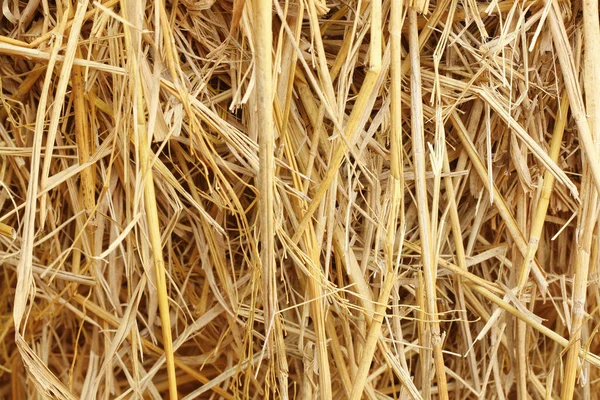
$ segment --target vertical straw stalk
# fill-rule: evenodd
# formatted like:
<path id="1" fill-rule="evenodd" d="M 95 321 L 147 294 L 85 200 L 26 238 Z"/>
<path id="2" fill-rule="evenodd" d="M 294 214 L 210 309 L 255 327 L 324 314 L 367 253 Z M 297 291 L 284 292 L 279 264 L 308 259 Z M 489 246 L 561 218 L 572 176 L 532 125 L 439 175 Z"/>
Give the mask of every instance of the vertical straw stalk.
<path id="1" fill-rule="evenodd" d="M 523 266 L 518 282 L 519 292 L 523 289 L 527 281 L 539 244 L 546 216 L 555 179 L 551 172 L 547 170 L 544 175 L 538 202 L 535 208 L 535 212 L 531 225 L 526 253 L 524 257 Z M 556 117 L 549 150 L 549 156 L 556 162 L 559 156 L 563 137 L 568 117 L 569 100 L 565 91 L 560 99 L 560 107 Z"/>
<path id="2" fill-rule="evenodd" d="M 549 21 L 556 52 L 564 79 L 566 90 L 569 97 L 571 108 L 571 112 L 579 131 L 579 136 L 582 143 L 584 152 L 589 162 L 588 164 L 597 190 L 600 190 L 600 160 L 587 117 L 576 72 L 574 60 L 565 29 L 557 3 L 553 2 L 552 10 L 549 13 Z M 592 38 L 596 38 L 597 34 L 592 31 L 587 27 L 583 36 L 592 35 L 586 39 L 586 43 Z"/>
<path id="3" fill-rule="evenodd" d="M 177 379 L 175 371 L 174 354 L 169 307 L 169 295 L 167 287 L 167 275 L 162 250 L 162 244 L 154 184 L 148 134 L 145 121 L 141 82 L 139 74 L 134 72 L 135 76 L 137 99 L 135 106 L 137 107 L 137 128 L 138 150 L 141 170 L 143 175 L 144 193 L 144 201 L 153 261 L 155 270 L 159 310 L 163 339 L 163 344 L 168 376 L 169 390 L 169 399 L 177 400 Z"/>
<path id="4" fill-rule="evenodd" d="M 366 339 L 349 398 L 351 400 L 361 400 L 368 374 L 381 332 L 382 324 L 385 317 L 389 298 L 397 276 L 397 264 L 395 256 L 396 236 L 399 215 L 401 209 L 403 174 L 402 166 L 401 83 L 398 68 L 401 58 L 400 47 L 400 36 L 402 24 L 401 18 L 403 5 L 403 0 L 392 2 L 390 19 L 391 75 L 392 86 L 391 97 L 391 128 L 390 132 L 391 176 L 389 183 L 391 196 L 389 204 L 389 212 L 385 229 L 385 240 L 384 244 L 385 260 L 385 266 L 383 282 L 371 321 Z M 370 67 L 371 71 L 380 71 L 382 63 L 382 29 L 381 0 L 372 0 L 371 5 L 371 30 Z M 403 237 L 398 245 L 398 252 L 401 252 Z"/>
<path id="5" fill-rule="evenodd" d="M 259 170 L 258 181 L 260 216 L 260 223 L 261 262 L 265 324 L 269 328 L 277 310 L 277 293 L 275 283 L 274 236 L 274 202 L 273 177 L 275 169 L 274 156 L 274 142 L 275 138 L 273 114 L 272 71 L 271 0 L 257 0 L 253 6 L 253 23 L 255 34 L 255 50 L 256 58 L 255 62 L 257 122 L 259 149 Z"/>
<path id="6" fill-rule="evenodd" d="M 593 186 L 592 178 L 597 179 L 593 172 L 600 167 L 597 160 L 588 154 L 598 155 L 600 140 L 600 25 L 598 14 L 598 1 L 583 0 L 583 4 L 584 68 L 584 85 L 586 100 L 586 113 L 589 132 L 593 145 L 584 141 L 586 147 L 587 163 L 584 163 L 584 172 L 582 184 L 582 192 L 587 200 L 581 204 L 576 236 L 576 251 L 573 268 L 573 283 L 570 333 L 569 337 L 570 345 L 566 358 L 564 380 L 561 393 L 561 400 L 569 400 L 573 398 L 575 382 L 581 367 L 579 355 L 586 316 L 585 309 L 587 295 L 588 277 L 591 259 L 592 242 L 598 216 L 598 210 L 597 206 L 600 186 Z"/>
<path id="7" fill-rule="evenodd" d="M 438 386 L 438 392 L 441 399 L 447 399 L 446 374 L 442 351 L 442 341 L 437 314 L 436 298 L 437 294 L 435 281 L 437 273 L 437 267 L 434 263 L 434 257 L 433 238 L 431 238 L 431 231 L 425 172 L 426 170 L 422 99 L 421 90 L 421 76 L 420 53 L 418 35 L 417 15 L 414 9 L 410 8 L 408 12 L 409 22 L 409 45 L 411 65 L 411 119 L 413 162 L 415 174 L 416 196 L 418 215 L 419 231 L 422 251 L 421 256 L 425 289 L 425 301 L 426 323 L 424 327 L 424 337 L 420 344 L 425 347 L 424 356 L 420 363 L 424 363 L 422 382 L 424 398 L 428 399 L 431 395 L 430 362 L 432 349 Z"/>
<path id="8" fill-rule="evenodd" d="M 166 361 L 168 384 L 168 391 L 170 400 L 178 400 L 176 371 L 175 366 L 169 302 L 169 294 L 167 286 L 167 275 L 163 256 L 161 232 L 154 181 L 153 164 L 151 156 L 150 139 L 152 132 L 148 131 L 146 121 L 145 104 L 142 84 L 141 69 L 139 63 L 140 45 L 141 39 L 138 31 L 126 26 L 125 37 L 127 46 L 128 64 L 131 77 L 130 89 L 133 93 L 134 134 L 142 178 L 144 205 L 148 230 L 148 237 L 150 244 L 156 279 L 156 287 L 164 350 Z M 125 20 L 129 20 L 128 12 L 138 8 L 134 5 L 130 8 L 126 0 L 122 0 L 122 10 Z"/>
<path id="9" fill-rule="evenodd" d="M 79 163 L 82 165 L 88 162 L 91 154 L 91 145 L 90 128 L 88 124 L 88 115 L 85 98 L 83 77 L 84 69 L 79 66 L 74 66 L 72 74 L 72 84 L 74 100 L 75 127 L 78 150 Z M 86 212 L 86 217 L 90 219 L 86 227 L 93 231 L 97 225 L 95 217 L 95 181 L 92 167 L 91 166 L 84 169 L 81 173 L 81 189 L 83 201 L 83 205 Z"/>
<path id="10" fill-rule="evenodd" d="M 256 0 L 253 5 L 253 24 L 255 35 L 255 58 L 256 98 L 256 127 L 258 131 L 259 157 L 258 183 L 259 201 L 259 227 L 260 253 L 264 322 L 267 336 L 266 338 L 269 354 L 274 363 L 280 386 L 280 394 L 283 399 L 287 398 L 287 365 L 286 356 L 276 349 L 281 347 L 283 340 L 282 326 L 278 312 L 278 294 L 275 258 L 274 180 L 275 166 L 274 145 L 275 139 L 273 109 L 272 54 L 272 0 Z"/>

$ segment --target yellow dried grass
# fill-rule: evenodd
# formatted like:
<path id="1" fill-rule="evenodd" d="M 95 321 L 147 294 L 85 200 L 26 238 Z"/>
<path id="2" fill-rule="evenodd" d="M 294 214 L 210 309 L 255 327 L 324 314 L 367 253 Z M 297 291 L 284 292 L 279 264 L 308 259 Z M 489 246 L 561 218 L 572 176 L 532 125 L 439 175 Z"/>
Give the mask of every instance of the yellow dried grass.
<path id="1" fill-rule="evenodd" d="M 598 191 L 600 184 L 600 80 L 600 35 L 597 4 L 549 1 L 361 0 L 346 2 L 323 1 L 211 0 L 57 2 L 4 0 L 0 12 L 0 257 L 3 267 L 0 330 L 0 398 L 143 398 L 304 399 L 593 398 L 599 390 Z"/>

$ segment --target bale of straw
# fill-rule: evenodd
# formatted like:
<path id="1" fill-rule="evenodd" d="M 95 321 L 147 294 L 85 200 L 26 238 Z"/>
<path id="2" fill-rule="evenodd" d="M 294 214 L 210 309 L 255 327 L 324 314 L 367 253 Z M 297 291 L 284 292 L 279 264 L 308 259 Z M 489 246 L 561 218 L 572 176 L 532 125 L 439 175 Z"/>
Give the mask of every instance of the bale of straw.
<path id="1" fill-rule="evenodd" d="M 600 27 L 597 1 L 319 0 L 98 0 L 94 1 L 0 0 L 0 317 L 0 399 L 68 399 L 410 399 L 591 399 L 600 391 L 599 291 L 600 89 Z"/>

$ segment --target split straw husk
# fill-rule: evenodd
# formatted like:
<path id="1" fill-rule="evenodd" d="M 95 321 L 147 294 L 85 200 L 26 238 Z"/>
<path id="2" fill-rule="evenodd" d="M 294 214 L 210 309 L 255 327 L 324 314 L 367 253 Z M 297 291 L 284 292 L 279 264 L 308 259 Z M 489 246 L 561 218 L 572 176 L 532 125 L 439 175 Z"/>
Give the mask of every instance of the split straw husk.
<path id="1" fill-rule="evenodd" d="M 598 194 L 600 187 L 600 28 L 596 1 L 418 0 L 287 1 L 251 0 L 90 1 L 0 0 L 0 258 L 3 270 L 0 330 L 0 398 L 305 399 L 593 398 L 600 389 Z"/>

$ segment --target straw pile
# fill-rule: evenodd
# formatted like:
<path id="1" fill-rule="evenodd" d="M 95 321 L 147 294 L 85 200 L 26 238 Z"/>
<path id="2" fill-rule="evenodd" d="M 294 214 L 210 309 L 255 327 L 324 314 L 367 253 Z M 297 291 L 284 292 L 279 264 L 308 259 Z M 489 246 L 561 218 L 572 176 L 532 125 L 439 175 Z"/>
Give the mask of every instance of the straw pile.
<path id="1" fill-rule="evenodd" d="M 345 1 L 193 0 L 148 1 L 118 0 L 63 2 L 2 0 L 0 18 L 0 256 L 2 262 L 0 339 L 0 398 L 112 399 L 117 398 L 310 399 L 593 398 L 599 390 L 598 191 L 600 184 L 600 38 L 597 1 L 555 1 L 359 0 Z"/>

